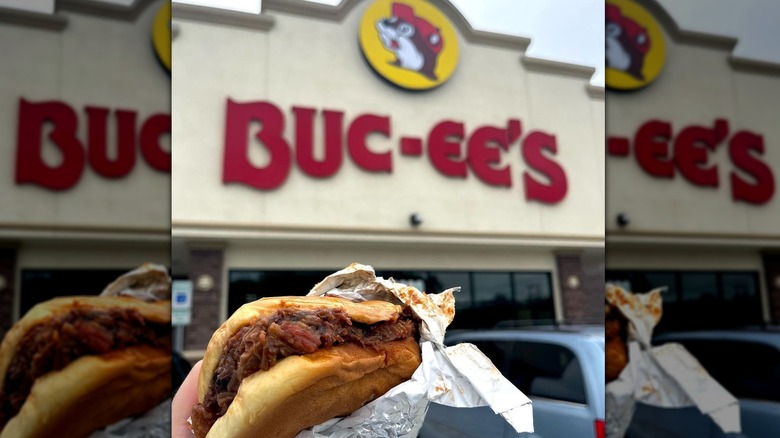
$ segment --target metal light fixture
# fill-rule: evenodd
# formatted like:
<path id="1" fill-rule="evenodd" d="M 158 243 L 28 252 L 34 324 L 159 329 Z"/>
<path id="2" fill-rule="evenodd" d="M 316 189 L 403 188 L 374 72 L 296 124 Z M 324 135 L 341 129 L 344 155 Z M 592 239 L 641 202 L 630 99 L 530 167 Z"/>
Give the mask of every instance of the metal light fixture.
<path id="1" fill-rule="evenodd" d="M 622 228 L 626 227 L 630 222 L 630 220 L 627 214 L 623 213 L 619 213 L 616 218 L 618 226 Z"/>
<path id="2" fill-rule="evenodd" d="M 409 217 L 409 221 L 411 226 L 413 227 L 417 227 L 421 225 L 423 223 L 423 219 L 421 215 L 417 213 L 412 213 Z"/>

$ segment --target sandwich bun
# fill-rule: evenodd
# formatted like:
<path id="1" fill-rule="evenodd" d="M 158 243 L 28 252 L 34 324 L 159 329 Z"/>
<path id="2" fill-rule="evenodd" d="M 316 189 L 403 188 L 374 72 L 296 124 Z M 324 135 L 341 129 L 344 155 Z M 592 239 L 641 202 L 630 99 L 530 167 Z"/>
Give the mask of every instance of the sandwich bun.
<path id="1" fill-rule="evenodd" d="M 421 362 L 419 343 L 414 337 L 384 342 L 365 347 L 354 343 L 337 344 L 310 354 L 287 356 L 267 370 L 255 372 L 242 380 L 237 393 L 224 415 L 217 419 L 207 434 L 195 425 L 196 436 L 213 437 L 245 437 L 292 438 L 300 431 L 335 417 L 347 415 L 401 383 L 409 379 Z M 354 302 L 336 297 L 295 297 L 265 298 L 242 306 L 215 332 L 207 348 L 199 378 L 198 399 L 203 402 L 224 349 L 230 338 L 242 328 L 283 309 L 303 310 L 336 309 L 344 311 L 352 321 L 367 324 L 397 320 L 403 313 L 402 306 L 383 301 Z"/>
<path id="2" fill-rule="evenodd" d="M 87 436 L 94 431 L 127 417 L 140 414 L 154 407 L 171 393 L 171 362 L 169 349 L 139 344 L 99 354 L 78 357 L 61 369 L 48 372 L 36 378 L 25 401 L 16 415 L 10 418 L 0 432 L 0 438 L 15 437 Z M 0 392 L 4 386 L 9 367 L 25 336 L 30 330 L 79 308 L 110 311 L 115 310 L 134 309 L 148 322 L 165 325 L 170 323 L 170 301 L 146 302 L 131 298 L 115 297 L 78 296 L 56 298 L 36 305 L 8 331 L 0 347 Z"/>

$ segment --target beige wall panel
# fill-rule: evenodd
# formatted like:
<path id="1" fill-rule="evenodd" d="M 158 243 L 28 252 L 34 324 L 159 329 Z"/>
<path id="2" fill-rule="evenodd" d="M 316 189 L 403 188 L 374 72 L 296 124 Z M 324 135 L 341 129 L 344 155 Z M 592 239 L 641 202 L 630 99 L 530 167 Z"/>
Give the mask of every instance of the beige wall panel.
<path id="1" fill-rule="evenodd" d="M 780 95 L 780 74 L 771 70 L 757 70 L 742 66 L 734 66 L 729 59 L 731 49 L 728 45 L 703 39 L 699 41 L 674 41 L 666 34 L 667 60 L 659 78 L 644 89 L 624 93 L 608 92 L 607 104 L 608 135 L 629 137 L 632 143 L 632 154 L 628 157 L 607 156 L 607 226 L 609 231 L 617 231 L 615 217 L 620 213 L 627 213 L 631 222 L 626 232 L 649 233 L 717 234 L 724 236 L 778 236 L 777 219 L 780 215 L 780 196 L 777 192 L 769 202 L 759 205 L 733 200 L 730 173 L 735 172 L 748 181 L 753 181 L 751 176 L 740 171 L 729 158 L 729 140 L 741 129 L 764 135 L 765 154 L 752 153 L 772 169 L 776 186 L 780 174 L 780 126 L 775 109 Z M 712 128 L 718 117 L 729 121 L 729 134 L 710 154 L 708 164 L 718 168 L 719 187 L 703 187 L 692 184 L 677 170 L 674 179 L 656 178 L 644 172 L 638 163 L 633 147 L 634 135 L 644 122 L 655 119 L 670 122 L 675 138 L 686 126 L 699 125 Z M 669 143 L 669 151 L 675 149 L 673 141 Z"/>
<path id="2" fill-rule="evenodd" d="M 9 224 L 31 227 L 44 227 L 55 224 L 60 227 L 77 226 L 166 230 L 170 222 L 170 175 L 151 168 L 136 149 L 136 165 L 126 177 L 112 180 L 99 176 L 87 163 L 78 184 L 65 191 L 57 192 L 35 185 L 16 185 L 14 181 L 20 97 L 32 102 L 63 101 L 78 114 L 78 138 L 86 150 L 87 118 L 84 107 L 88 105 L 110 109 L 108 136 L 110 148 L 116 147 L 113 111 L 119 109 L 137 111 L 137 134 L 142 122 L 155 113 L 170 113 L 169 75 L 159 63 L 151 44 L 151 24 L 160 4 L 156 1 L 145 8 L 135 21 L 110 19 L 97 15 L 86 15 L 64 12 L 68 20 L 67 27 L 61 31 L 13 25 L 0 27 L 3 61 L 0 66 L 0 119 L 7 121 L 7 129 L 0 130 L 0 187 L 0 225 Z M 50 165 L 57 165 L 62 159 L 59 149 L 47 139 L 51 128 L 42 128 L 43 158 Z M 166 135 L 162 139 L 164 149 L 170 147 L 170 138 Z"/>
<path id="3" fill-rule="evenodd" d="M 435 246 L 412 248 L 395 245 L 383 246 L 379 248 L 375 245 L 307 245 L 230 243 L 225 254 L 225 265 L 233 269 L 249 268 L 276 269 L 340 269 L 354 262 L 361 263 L 384 269 L 426 270 L 430 269 L 463 270 L 532 270 L 555 271 L 555 258 L 549 251 L 519 251 L 511 249 L 481 248 L 450 248 L 446 250 L 447 257 L 442 257 L 442 249 Z"/>
<path id="4" fill-rule="evenodd" d="M 601 146 L 592 143 L 603 117 L 590 114 L 603 109 L 586 92 L 587 78 L 561 75 L 550 81 L 536 80 L 533 100 L 530 96 L 531 79 L 521 63 L 522 47 L 511 49 L 469 43 L 460 35 L 460 62 L 451 80 L 433 91 L 417 93 L 401 91 L 381 80 L 361 57 L 356 30 L 366 4 L 360 4 L 341 22 L 270 12 L 276 23 L 266 32 L 178 20 L 182 32 L 173 44 L 175 62 L 173 128 L 176 143 L 173 191 L 173 217 L 174 225 L 225 225 L 288 226 L 299 228 L 373 229 L 391 231 L 408 230 L 408 217 L 413 211 L 424 216 L 423 230 L 439 232 L 472 232 L 490 234 L 557 235 L 596 238 L 603 236 L 603 162 Z M 376 135 L 368 137 L 371 150 L 393 152 L 393 172 L 387 175 L 361 171 L 346 154 L 339 172 L 325 180 L 313 180 L 295 165 L 283 186 L 265 193 L 239 184 L 221 184 L 226 101 L 229 97 L 240 102 L 270 100 L 285 113 L 287 141 L 294 143 L 293 105 L 343 111 L 347 123 L 365 112 L 391 117 L 391 139 Z M 426 156 L 410 157 L 400 155 L 399 140 L 403 135 L 425 138 L 432 127 L 442 120 L 463 121 L 467 135 L 481 125 L 505 126 L 510 117 L 522 120 L 524 136 L 535 128 L 558 135 L 559 155 L 555 157 L 570 177 L 569 193 L 559 205 L 526 202 L 521 175 L 525 169 L 518 140 L 503 157 L 503 164 L 511 166 L 512 187 L 492 187 L 481 182 L 472 171 L 465 180 L 441 176 Z M 536 121 L 532 105 L 547 105 L 564 98 L 566 111 L 552 113 L 539 107 Z M 250 158 L 257 166 L 268 162 L 264 150 L 255 142 Z M 315 144 L 322 146 L 322 126 L 319 116 L 315 124 Z M 247 133 L 250 139 L 259 126 Z"/>

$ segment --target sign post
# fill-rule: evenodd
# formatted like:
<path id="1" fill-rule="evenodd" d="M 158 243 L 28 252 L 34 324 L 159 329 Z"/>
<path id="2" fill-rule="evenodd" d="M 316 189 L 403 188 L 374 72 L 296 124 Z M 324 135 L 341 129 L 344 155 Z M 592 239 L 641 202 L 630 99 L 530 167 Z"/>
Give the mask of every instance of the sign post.
<path id="1" fill-rule="evenodd" d="M 172 285 L 172 315 L 171 322 L 174 329 L 174 347 L 177 352 L 183 350 L 183 327 L 189 325 L 191 321 L 192 293 L 193 288 L 192 281 L 188 280 L 173 280 Z"/>

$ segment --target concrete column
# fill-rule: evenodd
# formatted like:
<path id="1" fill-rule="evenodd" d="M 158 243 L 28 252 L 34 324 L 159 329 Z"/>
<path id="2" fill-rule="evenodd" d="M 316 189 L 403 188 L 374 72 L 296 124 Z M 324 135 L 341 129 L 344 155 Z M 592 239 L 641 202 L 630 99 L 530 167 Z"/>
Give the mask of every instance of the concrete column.
<path id="1" fill-rule="evenodd" d="M 0 248 L 0 338 L 1 340 L 13 324 L 14 302 L 14 292 L 17 250 L 12 248 Z"/>
<path id="2" fill-rule="evenodd" d="M 762 256 L 763 262 L 765 287 L 768 294 L 769 302 L 769 317 L 771 322 L 780 323 L 780 254 L 765 254 Z"/>

